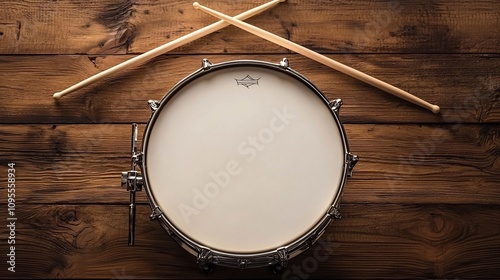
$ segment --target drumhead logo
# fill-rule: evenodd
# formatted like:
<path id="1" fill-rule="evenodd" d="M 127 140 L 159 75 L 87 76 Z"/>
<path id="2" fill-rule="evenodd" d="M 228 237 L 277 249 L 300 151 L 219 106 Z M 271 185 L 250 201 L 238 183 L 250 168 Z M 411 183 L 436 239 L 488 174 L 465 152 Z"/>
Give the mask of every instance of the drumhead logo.
<path id="1" fill-rule="evenodd" d="M 260 78 L 255 79 L 253 78 L 249 75 L 248 75 L 242 79 L 235 79 L 237 84 L 237 85 L 241 85 L 249 89 L 250 86 L 255 85 L 259 85 L 258 81 L 259 83 Z"/>

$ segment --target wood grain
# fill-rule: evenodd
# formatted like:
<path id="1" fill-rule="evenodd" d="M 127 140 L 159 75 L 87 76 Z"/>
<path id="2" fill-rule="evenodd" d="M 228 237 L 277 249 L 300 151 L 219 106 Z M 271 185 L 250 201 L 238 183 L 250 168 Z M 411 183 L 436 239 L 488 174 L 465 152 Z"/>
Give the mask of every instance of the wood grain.
<path id="1" fill-rule="evenodd" d="M 414 105 L 308 59 L 297 55 L 287 55 L 292 68 L 305 76 L 330 99 L 342 98 L 344 102 L 341 114 L 342 120 L 346 123 L 407 123 L 418 122 L 459 124 L 464 123 L 500 122 L 500 57 L 492 55 L 332 55 L 331 58 L 365 72 L 410 92 L 441 107 L 443 113 L 436 115 Z M 117 123 L 146 122 L 151 114 L 146 102 L 150 99 L 161 99 L 177 82 L 198 69 L 205 55 L 187 56 L 176 56 L 164 55 L 147 64 L 75 92 L 58 101 L 53 100 L 52 94 L 129 58 L 125 56 L 88 57 L 82 56 L 0 56 L 0 65 L 6 68 L 0 72 L 0 91 L 0 123 Z M 278 63 L 284 55 L 271 55 L 259 56 L 245 55 L 231 56 L 209 56 L 213 63 L 244 59 L 264 60 Z"/>
<path id="2" fill-rule="evenodd" d="M 248 21 L 274 33 L 320 52 L 341 53 L 497 53 L 500 19 L 500 7 L 493 1 L 466 2 L 457 0 L 417 1 L 342 1 L 333 3 L 326 1 L 316 2 L 297 0 L 288 0 L 272 10 Z M 3 12 L 0 19 L 1 44 L 0 54 L 90 54 L 141 53 L 214 22 L 213 18 L 193 9 L 190 1 L 172 1 L 160 2 L 151 0 L 127 1 L 73 1 L 35 1 L 26 6 L 23 2 L 1 2 L 0 8 Z M 234 28 L 228 28 L 218 33 L 179 49 L 177 53 L 268 53 L 285 52 L 281 48 Z M 256 6 L 255 0 L 239 1 L 235 6 L 230 0 L 210 0 L 201 3 L 231 16 Z"/>
<path id="3" fill-rule="evenodd" d="M 354 169 L 354 176 L 348 182 L 342 202 L 349 203 L 463 203 L 496 204 L 500 203 L 500 125 L 462 125 L 458 126 L 444 125 L 373 125 L 350 124 L 345 127 L 351 150 L 362 159 Z M 17 162 L 17 179 L 20 186 L 18 199 L 24 203 L 128 203 L 128 193 L 119 187 L 120 173 L 128 170 L 130 163 L 130 125 L 102 124 L 98 125 L 6 125 L 0 126 L 0 166 L 6 166 L 7 162 Z M 138 201 L 145 202 L 145 195 L 141 193 Z M 139 131 L 141 136 L 146 126 L 141 125 Z M 399 149 L 394 149 L 394 143 L 398 143 Z"/>
<path id="4" fill-rule="evenodd" d="M 500 5 L 494 0 L 473 1 L 435 0 L 396 1 L 392 0 L 326 1 L 288 0 L 269 11 L 250 19 L 251 23 L 403 89 L 441 107 L 443 113 L 436 115 L 233 27 L 229 27 L 156 58 L 145 64 L 73 93 L 58 101 L 53 100 L 52 94 L 118 63 L 214 22 L 214 18 L 192 8 L 192 1 L 168 0 L 66 0 L 50 1 L 33 0 L 29 1 L 0 1 L 0 199 L 0 220 L 6 221 L 7 163 L 16 162 L 16 274 L 8 272 L 6 261 L 8 228 L 3 224 L 0 237 L 0 278 L 49 278 L 136 279 L 140 278 L 201 279 L 227 278 L 247 279 L 500 279 L 500 273 L 500 105 Z M 149 207 L 144 192 L 139 193 L 136 247 L 127 247 L 128 193 L 119 186 L 121 173 L 130 167 L 130 123 L 139 122 L 141 135 L 150 114 L 146 101 L 160 98 L 179 81 L 199 68 L 202 58 L 208 58 L 214 63 L 243 59 L 278 62 L 286 56 L 292 68 L 305 76 L 330 99 L 343 98 L 341 113 L 352 152 L 361 157 L 347 185 L 341 203 L 342 219 L 335 221 L 316 245 L 292 260 L 282 275 L 273 275 L 267 268 L 247 270 L 218 268 L 210 275 L 199 274 L 194 257 L 178 246 L 156 223 L 148 221 Z M 206 0 L 200 3 L 233 16 L 262 3 L 253 1 Z"/>
<path id="5" fill-rule="evenodd" d="M 494 278 L 498 276 L 498 263 L 500 259 L 500 249 L 497 245 L 500 237 L 500 222 L 496 206 L 464 205 L 359 205 L 344 204 L 342 208 L 343 218 L 334 222 L 320 239 L 311 249 L 291 260 L 289 269 L 282 275 L 282 279 L 295 279 L 300 273 L 315 278 L 339 278 L 343 279 L 378 278 L 396 274 L 401 278 Z M 198 279 L 207 277 L 197 271 L 195 257 L 189 254 L 168 237 L 156 222 L 149 221 L 149 206 L 139 205 L 138 210 L 136 245 L 131 247 L 127 246 L 127 206 L 98 205 L 22 205 L 18 212 L 16 248 L 18 255 L 16 277 L 41 278 L 79 278 L 83 276 L 90 278 L 169 278 Z M 209 278 L 278 278 L 265 269 L 239 270 L 219 267 Z M 0 246 L 2 252 L 6 251 L 6 246 L 3 242 Z M 6 220 L 3 211 L 0 218 Z M 0 275 L 7 276 L 3 270 Z M 371 266 L 376 263 L 376 269 Z"/>

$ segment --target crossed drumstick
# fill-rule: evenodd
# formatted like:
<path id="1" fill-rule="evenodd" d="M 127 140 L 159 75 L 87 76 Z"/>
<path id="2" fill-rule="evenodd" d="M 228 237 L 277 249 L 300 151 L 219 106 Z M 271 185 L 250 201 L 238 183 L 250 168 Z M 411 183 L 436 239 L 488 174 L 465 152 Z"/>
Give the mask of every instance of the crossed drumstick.
<path id="1" fill-rule="evenodd" d="M 440 107 L 432 104 L 399 88 L 336 61 L 300 45 L 257 27 L 242 21 L 266 10 L 285 0 L 274 0 L 234 17 L 231 17 L 219 12 L 201 5 L 197 2 L 193 3 L 194 8 L 201 10 L 220 19 L 219 21 L 179 38 L 108 69 L 84 80 L 60 92 L 54 93 L 53 98 L 58 99 L 67 94 L 111 75 L 127 68 L 146 62 L 152 58 L 162 54 L 221 29 L 230 24 L 269 41 L 314 60 L 336 70 L 369 84 L 412 103 L 432 111 L 434 113 L 439 113 Z"/>

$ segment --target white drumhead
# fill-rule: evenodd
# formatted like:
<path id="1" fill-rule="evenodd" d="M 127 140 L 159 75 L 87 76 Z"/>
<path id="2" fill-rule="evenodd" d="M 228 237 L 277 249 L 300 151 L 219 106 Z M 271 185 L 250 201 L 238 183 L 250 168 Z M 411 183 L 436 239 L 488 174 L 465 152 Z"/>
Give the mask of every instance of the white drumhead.
<path id="1" fill-rule="evenodd" d="M 344 174 L 345 143 L 338 123 L 326 104 L 315 91 L 294 76 L 286 75 L 284 71 L 252 65 L 239 65 L 210 71 L 193 79 L 174 93 L 173 97 L 162 103 L 147 131 L 144 153 L 147 188 L 156 203 L 170 222 L 187 237 L 204 246 L 220 251 L 234 253 L 254 253 L 277 249 L 298 239 L 312 229 L 325 214 L 337 196 Z"/>

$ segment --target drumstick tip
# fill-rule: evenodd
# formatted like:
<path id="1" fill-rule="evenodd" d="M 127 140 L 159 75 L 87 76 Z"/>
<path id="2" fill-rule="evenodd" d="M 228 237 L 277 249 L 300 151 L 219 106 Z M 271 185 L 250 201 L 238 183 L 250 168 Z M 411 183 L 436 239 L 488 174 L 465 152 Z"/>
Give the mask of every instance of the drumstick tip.
<path id="1" fill-rule="evenodd" d="M 197 2 L 193 2 L 193 6 L 195 9 L 199 9 L 200 8 L 200 4 Z"/>
<path id="2" fill-rule="evenodd" d="M 432 105 L 431 107 L 431 111 L 436 114 L 438 114 L 440 111 L 440 107 L 437 105 Z"/>
<path id="3" fill-rule="evenodd" d="M 62 93 L 61 92 L 57 92 L 53 94 L 53 98 L 57 100 L 61 98 L 62 97 Z"/>

